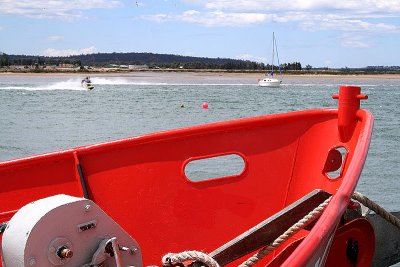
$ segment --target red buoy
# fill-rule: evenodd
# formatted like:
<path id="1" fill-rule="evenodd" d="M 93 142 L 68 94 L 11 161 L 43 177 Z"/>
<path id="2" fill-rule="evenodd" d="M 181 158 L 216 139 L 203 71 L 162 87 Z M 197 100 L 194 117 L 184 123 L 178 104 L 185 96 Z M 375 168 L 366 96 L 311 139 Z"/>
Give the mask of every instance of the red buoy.
<path id="1" fill-rule="evenodd" d="M 203 110 L 204 109 L 208 109 L 208 103 L 204 102 L 202 105 Z"/>

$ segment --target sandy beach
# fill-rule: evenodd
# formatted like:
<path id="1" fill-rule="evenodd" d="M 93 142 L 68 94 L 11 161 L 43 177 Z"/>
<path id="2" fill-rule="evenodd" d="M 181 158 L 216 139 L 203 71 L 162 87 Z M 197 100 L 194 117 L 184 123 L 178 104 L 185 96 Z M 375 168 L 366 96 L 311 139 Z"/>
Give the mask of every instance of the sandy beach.
<path id="1" fill-rule="evenodd" d="M 0 77 L 3 76 L 60 76 L 73 77 L 77 76 L 82 77 L 82 76 L 103 77 L 155 77 L 159 78 L 169 76 L 178 76 L 182 79 L 186 80 L 194 78 L 205 77 L 215 78 L 218 77 L 230 77 L 254 79 L 259 79 L 265 75 L 261 73 L 245 72 L 210 71 L 203 71 L 161 70 L 159 71 L 131 71 L 129 72 L 125 71 L 103 72 L 25 72 L 0 72 Z M 342 74 L 282 74 L 283 79 L 286 78 L 307 79 L 312 78 L 341 79 L 339 80 L 354 79 L 400 79 L 400 74 L 350 74 L 346 75 Z"/>

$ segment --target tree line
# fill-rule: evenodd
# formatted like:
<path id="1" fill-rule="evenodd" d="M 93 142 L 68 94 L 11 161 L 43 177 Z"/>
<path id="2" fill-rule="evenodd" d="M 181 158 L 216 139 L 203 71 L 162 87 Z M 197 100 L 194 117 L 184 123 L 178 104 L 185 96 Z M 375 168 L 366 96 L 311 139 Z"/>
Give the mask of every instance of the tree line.
<path id="1" fill-rule="evenodd" d="M 77 66 L 93 66 L 104 67 L 112 64 L 117 65 L 147 65 L 151 68 L 174 68 L 197 69 L 215 69 L 238 70 L 271 70 L 271 65 L 248 60 L 220 58 L 195 57 L 165 54 L 143 53 L 98 53 L 94 54 L 78 55 L 62 57 L 35 56 L 23 55 L 8 55 L 4 54 L 0 55 L 0 67 L 15 65 L 32 66 L 44 66 L 49 65 L 58 66 L 62 64 L 71 64 Z M 294 62 L 292 63 L 285 63 L 280 66 L 282 70 L 302 70 L 301 62 Z M 279 66 L 274 66 L 275 71 L 279 69 Z"/>

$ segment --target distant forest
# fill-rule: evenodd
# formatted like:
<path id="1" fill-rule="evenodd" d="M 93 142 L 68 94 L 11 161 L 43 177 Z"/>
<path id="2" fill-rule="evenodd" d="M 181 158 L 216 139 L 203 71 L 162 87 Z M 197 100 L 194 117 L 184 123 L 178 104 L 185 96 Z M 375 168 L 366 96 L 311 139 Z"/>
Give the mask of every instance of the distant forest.
<path id="1" fill-rule="evenodd" d="M 181 68 L 191 70 L 199 69 L 208 70 L 228 70 L 258 71 L 271 70 L 271 65 L 247 60 L 232 59 L 226 58 L 218 58 L 196 57 L 166 54 L 144 53 L 101 53 L 58 57 L 19 55 L 9 55 L 0 52 L 0 68 L 17 65 L 22 66 L 33 66 L 37 68 L 47 66 L 61 66 L 67 64 L 83 68 L 86 66 L 93 67 L 108 67 L 126 65 L 145 65 L 151 69 L 163 69 L 167 68 L 176 69 Z M 326 67 L 313 67 L 307 64 L 304 68 L 300 62 L 294 62 L 290 63 L 284 63 L 280 65 L 281 71 L 309 71 L 326 72 L 331 70 L 343 73 L 400 73 L 400 66 L 370 66 L 359 68 L 350 68 L 346 67 L 342 68 L 334 69 Z M 278 66 L 274 66 L 274 70 L 278 70 Z"/>
<path id="2" fill-rule="evenodd" d="M 49 65 L 58 66 L 62 64 L 72 64 L 78 66 L 89 66 L 104 67 L 112 65 L 146 65 L 150 68 L 171 68 L 198 69 L 215 69 L 238 70 L 264 70 L 271 69 L 271 65 L 252 61 L 224 58 L 193 57 L 167 54 L 141 53 L 98 53 L 94 54 L 78 55 L 63 57 L 32 56 L 26 55 L 8 55 L 4 54 L 0 55 L 0 67 L 15 65 L 19 65 L 30 66 L 35 65 L 40 66 Z M 297 62 L 281 64 L 283 70 L 302 70 L 301 63 Z M 275 66 L 276 70 L 279 67 Z"/>

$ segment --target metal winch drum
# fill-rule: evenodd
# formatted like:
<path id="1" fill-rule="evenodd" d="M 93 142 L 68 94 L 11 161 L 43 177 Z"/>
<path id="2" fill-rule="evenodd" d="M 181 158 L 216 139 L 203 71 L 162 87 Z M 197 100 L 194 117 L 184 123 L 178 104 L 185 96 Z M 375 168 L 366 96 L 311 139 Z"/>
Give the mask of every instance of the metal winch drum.
<path id="1" fill-rule="evenodd" d="M 3 267 L 35 266 L 39 267 L 54 266 L 88 267 L 93 266 L 129 266 L 142 267 L 141 251 L 137 242 L 114 221 L 98 206 L 91 200 L 64 195 L 56 195 L 33 202 L 23 207 L 13 216 L 4 232 L 2 242 L 2 251 Z"/>

